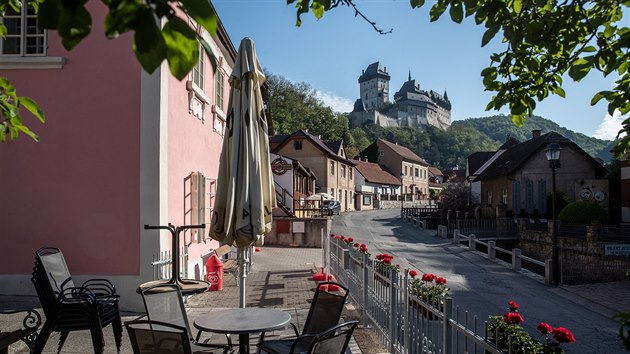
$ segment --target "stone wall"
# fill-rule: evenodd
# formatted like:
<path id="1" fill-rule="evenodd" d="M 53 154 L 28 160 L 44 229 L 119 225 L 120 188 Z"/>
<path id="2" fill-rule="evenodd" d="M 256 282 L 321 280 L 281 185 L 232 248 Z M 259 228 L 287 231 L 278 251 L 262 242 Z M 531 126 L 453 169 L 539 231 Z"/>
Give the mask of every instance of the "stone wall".
<path id="1" fill-rule="evenodd" d="M 321 240 L 322 232 L 324 237 L 328 237 L 332 222 L 331 218 L 301 218 L 279 217 L 274 217 L 273 222 L 272 232 L 264 237 L 264 245 L 277 246 L 321 248 L 322 246 Z"/>

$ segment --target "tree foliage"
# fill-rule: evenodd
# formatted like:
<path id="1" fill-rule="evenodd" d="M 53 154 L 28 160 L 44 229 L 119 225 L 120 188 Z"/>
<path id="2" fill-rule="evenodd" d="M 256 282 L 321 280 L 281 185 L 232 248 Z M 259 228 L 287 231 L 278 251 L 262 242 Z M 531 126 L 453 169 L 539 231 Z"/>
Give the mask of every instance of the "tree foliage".
<path id="1" fill-rule="evenodd" d="M 590 155 L 601 158 L 605 161 L 610 161 L 612 157 L 611 151 L 615 143 L 611 141 L 598 139 L 581 134 L 560 126 L 551 120 L 536 116 L 529 119 L 520 128 L 511 123 L 505 116 L 499 115 L 490 117 L 472 118 L 453 122 L 452 126 L 457 127 L 469 127 L 475 129 L 491 138 L 499 143 L 503 143 L 508 135 L 517 140 L 522 142 L 531 139 L 532 130 L 541 130 L 542 135 L 553 130 L 576 143 Z"/>
<path id="2" fill-rule="evenodd" d="M 343 140 L 352 147 L 354 139 L 348 128 L 348 120 L 345 115 L 333 112 L 331 108 L 327 106 L 317 97 L 316 92 L 309 84 L 303 82 L 299 83 L 293 83 L 282 76 L 266 73 L 269 90 L 269 107 L 272 115 L 274 131 L 277 134 L 290 134 L 299 129 L 306 129 L 312 134 L 321 136 L 323 140 Z"/>
<path id="3" fill-rule="evenodd" d="M 617 110 L 623 115 L 630 113 L 630 28 L 623 26 L 622 17 L 630 5 L 630 0 L 578 0 L 568 1 L 546 0 L 437 0 L 430 8 L 430 21 L 437 21 L 446 11 L 453 22 L 461 23 L 465 17 L 472 17 L 477 25 L 485 25 L 486 31 L 480 40 L 483 47 L 498 36 L 504 45 L 504 51 L 490 55 L 490 65 L 481 71 L 485 88 L 495 94 L 487 105 L 486 110 L 509 108 L 512 120 L 518 126 L 522 126 L 527 118 L 533 117 L 537 102 L 542 101 L 552 94 L 564 97 L 562 76 L 567 73 L 572 80 L 579 81 L 595 70 L 604 76 L 612 75 L 616 79 L 614 88 L 601 88 L 590 101 L 593 105 L 603 99 L 608 102 L 608 111 L 612 116 Z M 288 0 L 288 4 L 295 4 L 297 11 L 297 26 L 301 24 L 300 16 L 311 11 L 317 19 L 340 4 L 354 7 L 357 14 L 361 14 L 352 0 Z M 630 146 L 630 119 L 625 118 L 615 151 L 619 155 Z M 420 8 L 425 4 L 425 0 L 410 0 L 411 8 Z"/>
<path id="4" fill-rule="evenodd" d="M 214 66 L 215 57 L 209 45 L 203 38 L 199 26 L 211 34 L 215 34 L 217 27 L 217 15 L 209 1 L 185 0 L 153 0 L 149 2 L 121 0 L 102 0 L 109 10 L 104 20 L 104 32 L 109 39 L 114 39 L 127 32 L 133 32 L 133 42 L 132 49 L 143 69 L 150 73 L 156 70 L 165 59 L 168 63 L 171 72 L 179 81 L 187 75 L 198 61 L 200 45 L 207 53 Z M 7 10 L 11 9 L 19 13 L 22 6 L 32 6 L 38 14 L 38 23 L 40 28 L 57 32 L 61 38 L 63 47 L 70 51 L 92 32 L 92 18 L 86 7 L 87 0 L 74 1 L 56 0 L 0 0 L 0 17 L 4 16 Z M 15 89 L 6 78 L 0 78 L 0 141 L 5 141 L 8 134 L 11 139 L 16 139 L 21 131 L 36 140 L 39 138 L 24 124 L 19 113 L 21 107 L 26 108 L 44 123 L 44 114 L 38 105 L 30 98 L 16 96 Z M 7 27 L 0 22 L 0 36 L 4 37 L 7 33 Z M 192 19 L 197 25 L 190 26 L 188 19 Z"/>

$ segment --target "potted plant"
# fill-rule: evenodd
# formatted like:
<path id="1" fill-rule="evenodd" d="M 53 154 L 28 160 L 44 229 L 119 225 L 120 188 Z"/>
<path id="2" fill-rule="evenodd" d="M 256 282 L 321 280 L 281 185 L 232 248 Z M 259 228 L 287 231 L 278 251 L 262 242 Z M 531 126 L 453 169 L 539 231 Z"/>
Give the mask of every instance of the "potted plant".
<path id="1" fill-rule="evenodd" d="M 425 317 L 429 319 L 436 319 L 434 315 L 427 309 L 427 305 L 442 311 L 444 303 L 444 297 L 448 297 L 450 289 L 448 288 L 446 278 L 430 273 L 425 273 L 419 278 L 417 277 L 418 273 L 414 270 L 410 270 L 409 274 L 412 278 L 410 286 L 410 290 L 411 294 L 417 296 L 418 300 L 423 302 L 425 304 L 419 306 L 419 307 Z M 418 306 L 412 300 L 411 305 L 415 307 Z"/>

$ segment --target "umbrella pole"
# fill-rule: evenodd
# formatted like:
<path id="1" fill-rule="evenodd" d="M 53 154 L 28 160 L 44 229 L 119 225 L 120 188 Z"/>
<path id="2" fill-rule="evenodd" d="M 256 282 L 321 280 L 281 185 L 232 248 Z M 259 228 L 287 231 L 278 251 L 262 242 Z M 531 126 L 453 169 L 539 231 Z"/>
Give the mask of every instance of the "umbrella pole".
<path id="1" fill-rule="evenodd" d="M 239 292 L 239 304 L 240 308 L 246 308 L 246 261 L 245 248 L 239 247 L 237 250 L 237 254 L 239 270 L 239 285 L 240 283 Z"/>

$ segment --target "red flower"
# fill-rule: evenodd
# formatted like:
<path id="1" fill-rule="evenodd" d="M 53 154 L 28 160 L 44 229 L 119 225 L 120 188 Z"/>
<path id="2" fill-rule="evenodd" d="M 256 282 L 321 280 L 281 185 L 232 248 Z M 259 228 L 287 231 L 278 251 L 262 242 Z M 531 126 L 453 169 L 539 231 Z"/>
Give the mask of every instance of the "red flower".
<path id="1" fill-rule="evenodd" d="M 344 241 L 346 241 L 346 238 L 344 236 L 340 236 L 340 239 Z"/>
<path id="2" fill-rule="evenodd" d="M 378 254 L 374 257 L 378 260 L 382 260 L 384 255 L 382 254 Z"/>
<path id="3" fill-rule="evenodd" d="M 447 281 L 446 280 L 444 277 L 435 277 L 435 283 L 438 285 L 446 284 Z"/>
<path id="4" fill-rule="evenodd" d="M 521 315 L 517 313 L 513 312 L 511 312 L 504 315 L 504 321 L 508 324 L 519 324 L 523 322 L 523 319 Z"/>
<path id="5" fill-rule="evenodd" d="M 392 264 L 391 263 L 391 259 L 389 258 L 384 258 L 383 260 L 382 258 L 382 263 L 386 265 Z"/>
<path id="6" fill-rule="evenodd" d="M 368 252 L 368 248 L 365 244 L 361 244 L 360 246 L 360 250 L 363 252 Z"/>
<path id="7" fill-rule="evenodd" d="M 355 247 L 359 247 L 361 245 L 357 242 L 356 242 L 352 245 Z"/>
<path id="8" fill-rule="evenodd" d="M 553 329 L 549 324 L 542 322 L 538 324 L 537 328 L 542 334 L 546 334 L 550 333 Z"/>
<path id="9" fill-rule="evenodd" d="M 347 242 L 352 242 L 355 240 L 351 237 L 349 237 L 348 239 L 347 237 Z"/>
<path id="10" fill-rule="evenodd" d="M 400 264 L 396 264 L 396 267 L 399 268 L 400 268 Z"/>
<path id="11" fill-rule="evenodd" d="M 553 334 L 554 339 L 560 343 L 571 343 L 575 342 L 575 336 L 567 329 L 562 327 L 558 327 L 551 330 L 552 336 Z"/>
<path id="12" fill-rule="evenodd" d="M 426 273 L 422 275 L 422 281 L 426 281 L 430 282 L 434 280 L 437 277 L 434 274 Z"/>
<path id="13" fill-rule="evenodd" d="M 512 311 L 516 311 L 519 307 L 518 303 L 517 303 L 514 301 L 509 301 L 508 304 L 510 306 L 510 310 Z"/>
<path id="14" fill-rule="evenodd" d="M 332 238 L 336 238 L 336 236 L 337 235 L 333 234 L 328 235 Z"/>
<path id="15" fill-rule="evenodd" d="M 418 274 L 416 270 L 410 270 L 409 272 L 409 276 L 412 276 L 410 277 L 415 278 L 417 275 Z"/>

